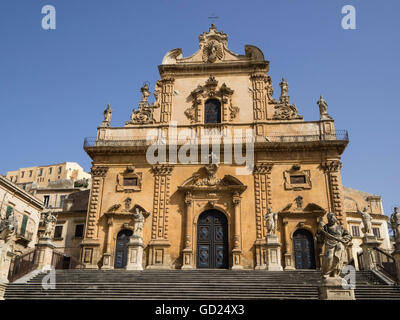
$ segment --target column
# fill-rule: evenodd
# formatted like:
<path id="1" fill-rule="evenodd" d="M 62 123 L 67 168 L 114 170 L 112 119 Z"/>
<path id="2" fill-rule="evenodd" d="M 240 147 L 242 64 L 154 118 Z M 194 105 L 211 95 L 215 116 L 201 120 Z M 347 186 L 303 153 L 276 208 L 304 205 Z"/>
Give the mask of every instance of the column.
<path id="1" fill-rule="evenodd" d="M 290 238 L 289 230 L 288 225 L 288 221 L 283 221 L 284 234 L 285 238 L 285 252 L 284 256 L 285 264 L 285 270 L 295 270 L 295 268 L 292 251 L 292 242 Z"/>
<path id="2" fill-rule="evenodd" d="M 105 251 L 103 255 L 103 263 L 101 269 L 113 269 L 112 262 L 111 248 L 113 229 L 113 218 L 111 217 L 107 217 L 107 227 L 108 225 L 107 234 L 107 241 Z"/>
<path id="3" fill-rule="evenodd" d="M 192 237 L 192 220 L 193 200 L 191 192 L 187 192 L 185 196 L 185 204 L 186 208 L 185 217 L 185 242 L 182 257 L 183 255 L 183 264 L 182 269 L 192 269 L 194 268 L 193 264 L 193 260 Z"/>
<path id="4" fill-rule="evenodd" d="M 170 243 L 168 239 L 169 203 L 170 191 L 170 180 L 173 167 L 172 165 L 163 165 L 154 165 L 152 169 L 154 176 L 154 193 L 153 206 L 152 229 L 151 239 L 149 243 L 149 265 L 145 268 L 152 269 L 170 269 L 170 257 L 169 253 Z"/>
<path id="5" fill-rule="evenodd" d="M 173 77 L 169 76 L 160 80 L 161 86 L 161 118 L 160 122 L 163 123 L 167 123 L 171 121 L 172 104 L 173 92 L 173 85 L 175 80 Z"/>
<path id="6" fill-rule="evenodd" d="M 98 222 L 101 212 L 101 206 L 103 193 L 103 189 L 105 177 L 108 171 L 108 166 L 93 165 L 91 172 L 92 176 L 92 187 L 90 196 L 90 200 L 88 208 L 88 213 L 86 225 L 86 232 L 85 237 L 81 244 L 81 260 L 85 267 L 89 269 L 98 269 L 98 263 L 101 259 L 100 248 L 100 243 L 97 237 L 98 229 Z"/>
<path id="7" fill-rule="evenodd" d="M 232 266 L 232 270 L 239 270 L 244 268 L 241 264 L 241 256 L 242 252 L 241 245 L 241 200 L 240 196 L 238 192 L 233 193 L 233 200 L 232 198 L 234 209 L 234 240 L 232 252 L 233 261 Z"/>

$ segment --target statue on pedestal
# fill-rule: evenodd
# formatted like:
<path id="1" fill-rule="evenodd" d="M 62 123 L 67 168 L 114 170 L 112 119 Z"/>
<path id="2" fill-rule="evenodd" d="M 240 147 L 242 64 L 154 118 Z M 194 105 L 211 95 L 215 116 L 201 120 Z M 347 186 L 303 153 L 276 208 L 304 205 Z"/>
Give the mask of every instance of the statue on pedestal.
<path id="1" fill-rule="evenodd" d="M 53 236 L 57 219 L 56 218 L 51 212 L 48 212 L 44 219 L 45 229 L 42 238 L 46 239 L 50 239 L 54 237 Z"/>
<path id="2" fill-rule="evenodd" d="M 323 226 L 320 224 L 316 235 L 318 240 L 324 243 L 325 247 L 324 255 L 322 265 L 322 274 L 324 279 L 333 278 L 340 278 L 341 271 L 343 266 L 343 262 L 345 257 L 347 244 L 348 245 L 352 238 L 348 231 L 344 227 L 338 223 L 337 219 L 334 213 L 327 213 L 328 223 Z"/>
<path id="3" fill-rule="evenodd" d="M 147 217 L 147 213 L 139 208 L 140 207 L 136 207 L 133 215 L 134 227 L 133 233 L 133 237 L 138 238 L 142 238 L 142 234 L 145 220 L 145 214 Z"/>
<path id="4" fill-rule="evenodd" d="M 277 226 L 277 220 L 278 214 L 272 212 L 271 208 L 268 208 L 267 212 L 264 216 L 264 220 L 266 220 L 266 226 L 268 234 L 269 235 L 274 235 L 276 234 Z"/>
<path id="5" fill-rule="evenodd" d="M 366 208 L 364 208 L 362 212 L 358 209 L 357 213 L 358 212 L 361 215 L 363 224 L 363 226 L 362 230 L 366 237 L 367 236 L 373 236 L 372 225 L 371 221 L 372 219 Z"/>
<path id="6" fill-rule="evenodd" d="M 320 119 L 331 119 L 327 111 L 327 107 L 328 105 L 326 101 L 323 98 L 321 94 L 319 101 L 318 99 L 317 103 L 319 107 L 320 115 Z"/>
<path id="7" fill-rule="evenodd" d="M 283 97 L 287 97 L 288 91 L 288 84 L 285 79 L 286 78 L 282 78 L 282 82 L 280 83 L 281 91 L 281 101 Z"/>

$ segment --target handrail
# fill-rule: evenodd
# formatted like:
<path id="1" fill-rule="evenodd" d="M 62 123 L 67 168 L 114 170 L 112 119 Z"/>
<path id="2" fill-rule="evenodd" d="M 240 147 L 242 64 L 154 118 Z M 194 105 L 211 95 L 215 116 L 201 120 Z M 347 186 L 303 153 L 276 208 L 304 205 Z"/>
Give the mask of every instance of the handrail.
<path id="1" fill-rule="evenodd" d="M 34 249 L 30 251 L 21 255 L 15 256 L 11 261 L 10 267 L 9 270 L 8 279 L 11 283 L 12 282 L 18 279 L 32 271 L 36 269 L 38 265 L 36 257 L 38 253 L 36 249 Z"/>

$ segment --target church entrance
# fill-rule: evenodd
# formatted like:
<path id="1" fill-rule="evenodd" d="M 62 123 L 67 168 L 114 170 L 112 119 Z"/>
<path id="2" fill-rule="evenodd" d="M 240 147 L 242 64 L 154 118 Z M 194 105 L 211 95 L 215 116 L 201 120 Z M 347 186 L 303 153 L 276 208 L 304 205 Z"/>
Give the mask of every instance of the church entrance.
<path id="1" fill-rule="evenodd" d="M 132 236 L 133 232 L 132 230 L 123 230 L 118 233 L 116 242 L 115 259 L 114 268 L 123 268 L 126 266 L 127 262 L 128 249 L 127 245 L 131 236 Z"/>
<path id="2" fill-rule="evenodd" d="M 218 210 L 209 210 L 202 213 L 199 218 L 197 228 L 197 268 L 224 269 L 229 268 L 228 251 L 228 224 L 226 216 Z"/>
<path id="3" fill-rule="evenodd" d="M 316 269 L 315 263 L 314 242 L 312 234 L 308 231 L 303 229 L 299 229 L 294 233 L 293 238 L 294 257 L 295 263 L 295 269 Z"/>

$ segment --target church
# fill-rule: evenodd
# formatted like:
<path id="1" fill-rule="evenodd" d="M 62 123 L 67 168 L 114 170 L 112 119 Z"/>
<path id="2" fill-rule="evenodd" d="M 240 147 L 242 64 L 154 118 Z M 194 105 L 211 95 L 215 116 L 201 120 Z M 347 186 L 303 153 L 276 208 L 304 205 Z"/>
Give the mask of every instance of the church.
<path id="1" fill-rule="evenodd" d="M 316 97 L 315 109 L 320 116 L 318 121 L 305 121 L 289 95 L 289 85 L 284 78 L 278 80 L 280 91 L 279 99 L 273 97 L 273 81 L 268 74 L 269 63 L 260 49 L 252 45 L 245 45 L 243 55 L 228 50 L 228 36 L 213 25 L 199 36 L 199 50 L 190 56 L 184 57 L 181 49 L 174 49 L 166 53 L 159 68 L 160 79 L 155 83 L 154 102 L 148 101 L 151 95 L 148 82 L 141 87 L 142 99 L 121 127 L 110 126 L 112 111 L 110 104 L 104 112 L 104 120 L 98 128 L 96 138 L 86 138 L 83 147 L 92 160 L 92 181 L 84 239 L 81 244 L 81 262 L 89 269 L 221 269 L 274 270 L 317 269 L 321 266 L 322 247 L 314 237 L 319 225 L 326 222 L 327 213 L 334 212 L 339 223 L 348 229 L 345 206 L 345 198 L 341 178 L 341 156 L 349 142 L 346 130 L 336 130 L 334 120 L 328 113 L 327 103 L 323 97 Z M 348 249 L 348 261 L 352 259 L 351 249 Z M 268 221 L 267 215 L 275 217 Z"/>

